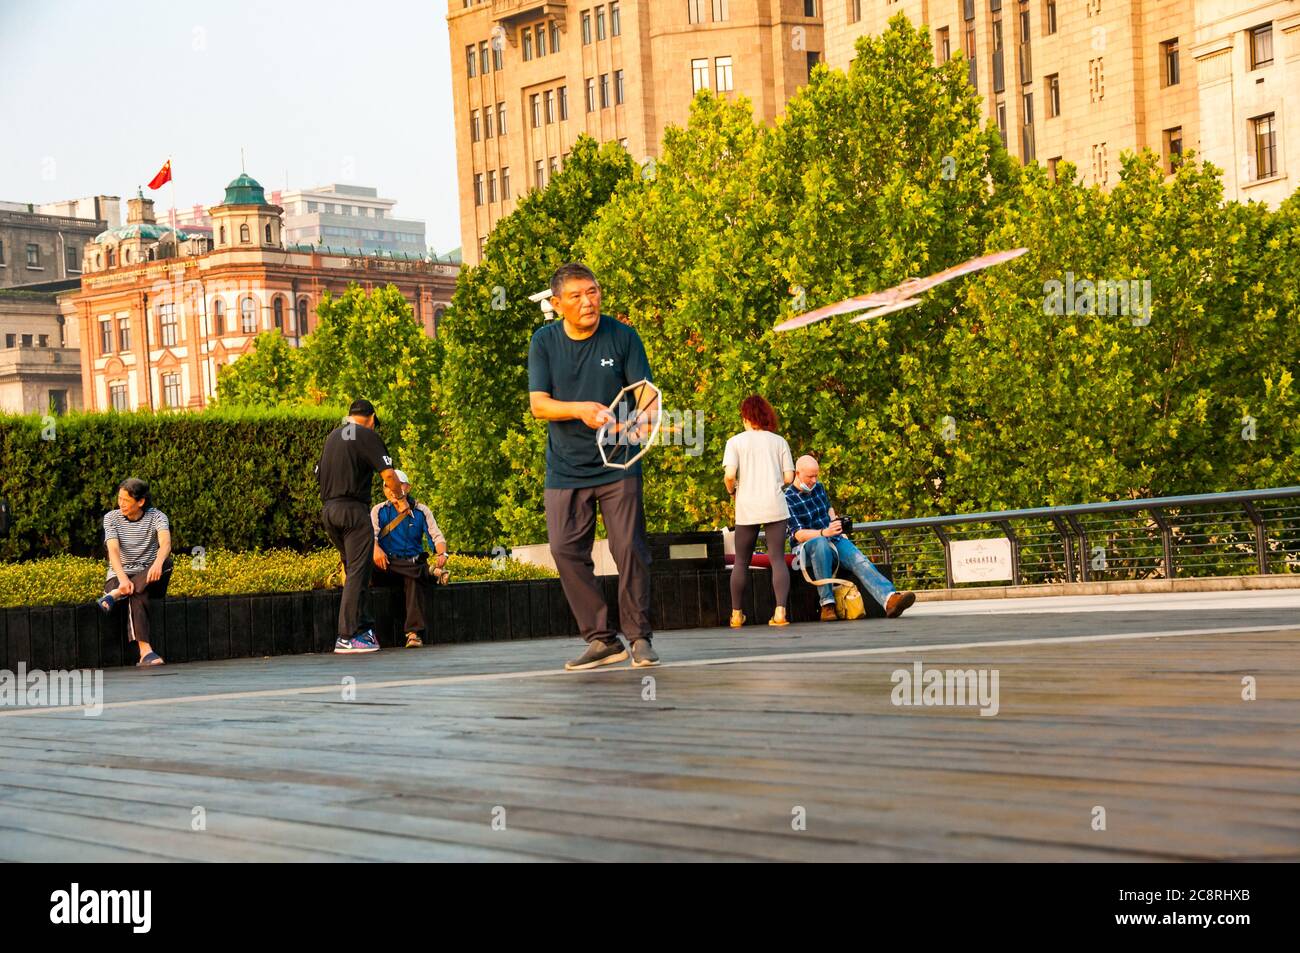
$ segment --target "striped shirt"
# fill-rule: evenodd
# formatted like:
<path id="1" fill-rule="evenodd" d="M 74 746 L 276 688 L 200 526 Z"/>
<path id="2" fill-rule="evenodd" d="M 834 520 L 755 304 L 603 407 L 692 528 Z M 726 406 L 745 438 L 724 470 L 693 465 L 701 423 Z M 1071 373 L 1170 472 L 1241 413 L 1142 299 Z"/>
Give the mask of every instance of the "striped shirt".
<path id="1" fill-rule="evenodd" d="M 168 517 L 160 510 L 150 506 L 135 522 L 127 519 L 120 509 L 110 510 L 103 518 L 105 545 L 111 540 L 117 540 L 123 569 L 129 574 L 147 570 L 157 557 L 160 547 L 158 535 L 160 531 L 170 531 Z M 115 573 L 110 562 L 106 579 L 114 579 Z"/>

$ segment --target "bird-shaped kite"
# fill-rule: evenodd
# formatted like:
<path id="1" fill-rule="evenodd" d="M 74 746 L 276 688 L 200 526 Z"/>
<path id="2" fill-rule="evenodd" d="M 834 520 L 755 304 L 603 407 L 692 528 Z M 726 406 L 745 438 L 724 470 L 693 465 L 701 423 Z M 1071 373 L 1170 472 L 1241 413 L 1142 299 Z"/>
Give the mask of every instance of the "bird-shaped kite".
<path id="1" fill-rule="evenodd" d="M 870 309 L 850 320 L 855 323 L 898 311 L 921 304 L 918 296 L 938 285 L 970 273 L 1010 261 L 1025 253 L 1029 249 L 1021 247 L 974 258 L 924 278 L 911 278 L 891 288 L 851 298 L 792 317 L 775 326 L 774 331 L 781 332 L 797 329 L 837 315 Z"/>

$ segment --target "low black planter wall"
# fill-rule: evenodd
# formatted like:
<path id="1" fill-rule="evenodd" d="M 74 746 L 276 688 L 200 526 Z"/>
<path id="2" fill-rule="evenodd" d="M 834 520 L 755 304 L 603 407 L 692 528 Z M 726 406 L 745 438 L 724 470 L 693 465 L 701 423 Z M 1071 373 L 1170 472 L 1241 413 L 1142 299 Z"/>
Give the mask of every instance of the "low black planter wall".
<path id="1" fill-rule="evenodd" d="M 168 597 L 150 604 L 151 642 L 167 663 L 332 652 L 341 589 L 297 593 L 198 597 Z M 441 644 L 577 636 L 577 628 L 558 579 L 509 582 L 457 583 L 428 590 L 426 644 Z M 124 607 L 107 616 L 90 603 L 84 605 L 0 609 L 0 669 L 15 670 L 21 662 L 32 669 L 103 668 L 134 664 L 139 656 L 127 638 Z M 653 576 L 651 619 L 655 631 L 727 625 L 730 609 L 729 570 L 658 572 Z M 401 588 L 374 588 L 371 593 L 376 635 L 384 648 L 404 645 L 404 598 Z M 744 609 L 751 624 L 766 624 L 775 606 L 768 570 L 751 568 Z M 813 621 L 818 611 L 816 591 L 796 573 L 792 577 L 790 620 Z M 618 624 L 617 576 L 601 577 L 613 623 Z M 867 612 L 884 613 L 868 597 Z"/>

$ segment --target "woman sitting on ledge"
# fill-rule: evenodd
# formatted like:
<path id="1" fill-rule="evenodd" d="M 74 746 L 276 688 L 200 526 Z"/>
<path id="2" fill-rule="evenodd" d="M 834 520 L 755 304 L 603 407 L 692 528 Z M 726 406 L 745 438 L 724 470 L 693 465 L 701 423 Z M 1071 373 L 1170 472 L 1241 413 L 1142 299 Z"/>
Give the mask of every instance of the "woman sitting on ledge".
<path id="1" fill-rule="evenodd" d="M 130 478 L 123 481 L 118 488 L 118 508 L 105 514 L 103 526 L 109 564 L 104 595 L 96 602 L 105 613 L 111 612 L 117 602 L 123 599 L 127 602 L 129 639 L 139 645 L 140 666 L 160 665 L 164 662 L 149 643 L 149 621 L 147 613 L 150 597 L 165 597 L 172 572 L 170 527 L 167 516 L 151 505 L 148 484 L 138 479 Z"/>

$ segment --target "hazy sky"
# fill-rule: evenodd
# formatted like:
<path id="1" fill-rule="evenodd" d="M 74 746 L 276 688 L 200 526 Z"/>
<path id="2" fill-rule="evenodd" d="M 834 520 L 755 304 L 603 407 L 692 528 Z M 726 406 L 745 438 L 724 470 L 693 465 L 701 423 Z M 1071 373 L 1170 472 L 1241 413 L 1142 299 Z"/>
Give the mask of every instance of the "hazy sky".
<path id="1" fill-rule="evenodd" d="M 377 187 L 381 196 L 398 200 L 393 215 L 426 221 L 426 242 L 442 254 L 460 245 L 445 0 L 380 0 L 371 4 L 329 0 L 209 0 L 204 4 L 154 0 L 0 0 L 0 201 L 40 202 L 98 194 L 121 195 L 124 204 L 172 156 L 177 205 L 218 204 L 225 184 L 240 172 L 240 146 L 245 149 L 247 171 L 268 189 L 305 188 L 336 181 Z M 151 195 L 160 213 L 172 205 L 170 185 Z"/>

